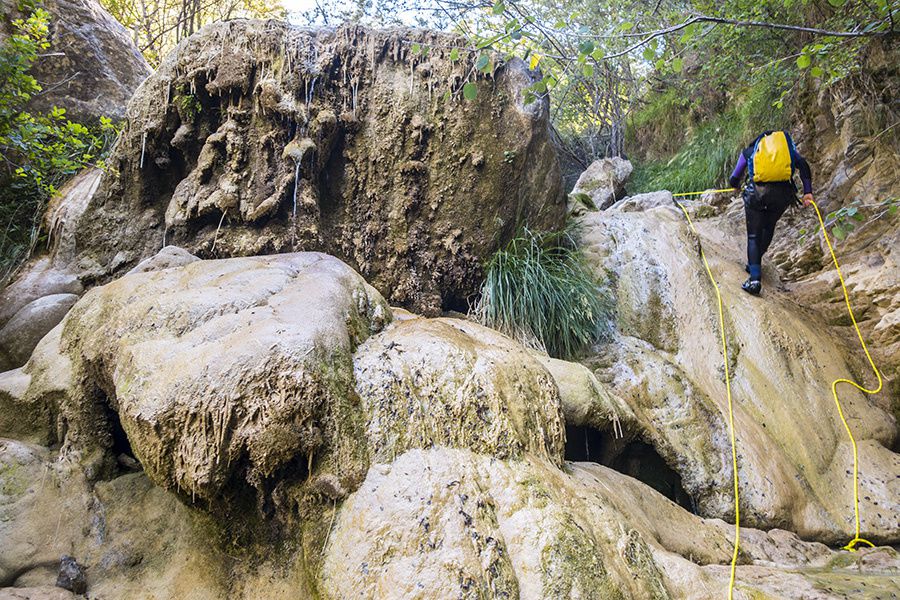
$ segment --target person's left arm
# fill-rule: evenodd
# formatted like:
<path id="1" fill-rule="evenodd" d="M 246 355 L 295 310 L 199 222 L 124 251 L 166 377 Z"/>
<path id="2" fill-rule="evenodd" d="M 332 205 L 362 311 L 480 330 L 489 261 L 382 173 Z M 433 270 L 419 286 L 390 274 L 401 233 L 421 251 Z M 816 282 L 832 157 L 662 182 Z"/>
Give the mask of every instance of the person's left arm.
<path id="1" fill-rule="evenodd" d="M 795 163 L 797 167 L 803 187 L 803 194 L 802 201 L 805 206 L 809 206 L 813 200 L 811 174 L 811 170 L 808 163 L 804 157 L 798 153 L 795 157 Z"/>

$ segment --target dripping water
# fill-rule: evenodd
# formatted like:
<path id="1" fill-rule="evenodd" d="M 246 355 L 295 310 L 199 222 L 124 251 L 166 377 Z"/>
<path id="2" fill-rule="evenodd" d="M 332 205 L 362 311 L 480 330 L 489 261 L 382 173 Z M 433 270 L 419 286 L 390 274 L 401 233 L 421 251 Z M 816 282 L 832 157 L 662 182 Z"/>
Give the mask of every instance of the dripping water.
<path id="1" fill-rule="evenodd" d="M 311 83 L 307 89 L 306 98 L 306 115 L 308 120 L 310 116 L 310 106 L 311 102 L 314 97 L 315 87 L 317 81 L 317 77 L 314 77 Z"/>
<path id="2" fill-rule="evenodd" d="M 293 191 L 293 202 L 291 220 L 291 246 L 292 250 L 296 250 L 296 226 L 297 204 L 298 191 L 300 180 L 300 175 L 302 160 L 298 158 L 299 159 L 295 159 L 295 177 Z"/>
<path id="3" fill-rule="evenodd" d="M 298 159 L 295 162 L 295 178 L 293 192 L 293 201 L 292 218 L 292 222 L 296 223 L 297 202 L 297 198 L 301 165 L 302 160 Z"/>

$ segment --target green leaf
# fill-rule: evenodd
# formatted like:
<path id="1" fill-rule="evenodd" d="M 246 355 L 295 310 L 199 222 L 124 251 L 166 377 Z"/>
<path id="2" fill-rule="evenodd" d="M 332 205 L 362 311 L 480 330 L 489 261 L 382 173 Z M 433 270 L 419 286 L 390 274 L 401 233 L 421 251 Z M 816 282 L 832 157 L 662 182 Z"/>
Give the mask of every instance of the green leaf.
<path id="1" fill-rule="evenodd" d="M 414 54 L 419 54 L 421 49 L 421 45 L 418 43 L 413 43 L 411 46 L 411 53 Z"/>
<path id="2" fill-rule="evenodd" d="M 630 21 L 626 21 L 619 25 L 618 30 L 622 32 L 627 31 L 633 29 L 635 24 Z"/>
<path id="3" fill-rule="evenodd" d="M 595 50 L 595 45 L 593 41 L 589 40 L 585 40 L 579 43 L 579 52 L 583 55 L 591 54 Z"/>
<path id="4" fill-rule="evenodd" d="M 810 66 L 811 62 L 811 57 L 807 54 L 801 54 L 797 59 L 796 63 L 799 68 L 804 69 Z"/>
<path id="5" fill-rule="evenodd" d="M 599 61 L 603 60 L 604 56 L 603 52 L 600 48 L 596 48 L 591 54 L 591 56 L 594 60 Z"/>
<path id="6" fill-rule="evenodd" d="M 545 81 L 539 81 L 531 86 L 531 89 L 539 94 L 543 94 L 547 92 L 547 87 Z"/>
<path id="7" fill-rule="evenodd" d="M 835 238 L 839 240 L 845 239 L 846 233 L 844 229 L 839 225 L 837 225 L 832 228 L 832 232 Z"/>
<path id="8" fill-rule="evenodd" d="M 651 48 L 650 47 L 646 47 L 643 52 L 642 55 L 644 59 L 648 61 L 652 61 L 656 56 L 656 55 L 655 51 Z"/>
<path id="9" fill-rule="evenodd" d="M 442 97 L 442 98 L 444 102 L 448 102 L 451 99 L 452 95 L 450 90 L 446 90 Z"/>
<path id="10" fill-rule="evenodd" d="M 492 15 L 502 15 L 505 10 L 505 5 L 502 0 L 498 0 L 492 7 Z"/>
<path id="11" fill-rule="evenodd" d="M 474 82 L 467 82 L 463 87 L 463 95 L 465 99 L 470 101 L 474 100 L 477 96 L 478 91 L 477 86 Z"/>
<path id="12" fill-rule="evenodd" d="M 522 38 L 522 34 L 521 30 L 514 30 L 510 35 L 511 39 L 516 41 L 521 39 Z"/>
<path id="13" fill-rule="evenodd" d="M 820 78 L 824 75 L 824 71 L 821 67 L 817 66 L 813 66 L 810 72 L 813 77 Z"/>
<path id="14" fill-rule="evenodd" d="M 490 62 L 489 57 L 485 54 L 481 54 L 478 58 L 475 64 L 475 68 L 483 72 L 488 66 Z"/>
<path id="15" fill-rule="evenodd" d="M 684 60 L 679 57 L 675 58 L 672 62 L 672 68 L 675 73 L 679 73 L 682 71 L 683 67 L 683 61 Z"/>
<path id="16" fill-rule="evenodd" d="M 834 7 L 840 7 L 844 5 L 846 0 L 828 0 L 829 4 Z"/>
<path id="17" fill-rule="evenodd" d="M 529 92 L 526 92 L 523 97 L 523 99 L 525 104 L 529 104 L 533 103 L 536 99 L 536 97 L 533 93 Z"/>
<path id="18" fill-rule="evenodd" d="M 454 62 L 459 61 L 460 55 L 459 49 L 455 48 L 453 48 L 450 53 L 449 59 Z"/>
<path id="19" fill-rule="evenodd" d="M 587 78 L 589 78 L 593 77 L 594 73 L 594 66 L 591 64 L 585 64 L 583 67 L 582 71 L 583 75 Z"/>

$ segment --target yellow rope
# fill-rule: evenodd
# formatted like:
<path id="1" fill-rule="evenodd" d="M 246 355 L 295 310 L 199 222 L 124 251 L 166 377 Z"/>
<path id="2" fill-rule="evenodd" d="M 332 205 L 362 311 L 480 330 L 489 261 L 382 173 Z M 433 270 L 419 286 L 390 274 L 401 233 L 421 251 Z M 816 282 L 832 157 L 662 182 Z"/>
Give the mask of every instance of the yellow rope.
<path id="1" fill-rule="evenodd" d="M 674 193 L 672 197 L 681 197 L 699 195 L 710 193 L 736 192 L 735 188 L 722 188 L 724 189 L 708 190 L 698 191 L 692 192 Z"/>
<path id="2" fill-rule="evenodd" d="M 733 595 L 740 540 L 740 526 L 738 470 L 732 397 L 730 385 L 729 362 L 725 332 L 724 313 L 721 292 L 700 244 L 700 254 L 708 276 L 714 287 L 717 299 L 722 350 L 723 355 L 729 422 L 729 430 L 731 445 L 735 520 L 734 546 L 730 569 L 730 578 L 727 599 L 732 600 Z M 699 236 L 687 211 L 680 203 L 676 203 L 686 217 L 691 230 L 699 241 Z M 696 192 L 691 194 L 702 193 L 706 192 Z"/>
<path id="3" fill-rule="evenodd" d="M 812 201 L 822 232 L 839 278 L 846 306 L 857 335 L 870 365 L 876 375 L 878 382 L 878 388 L 870 390 L 850 380 L 841 378 L 832 382 L 832 392 L 838 412 L 852 445 L 854 462 L 853 473 L 854 506 L 855 518 L 855 537 L 843 548 L 854 553 L 859 542 L 874 548 L 871 542 L 860 537 L 860 525 L 858 475 L 858 450 L 856 442 L 845 416 L 837 394 L 836 388 L 839 383 L 847 383 L 867 394 L 874 394 L 881 391 L 883 384 L 882 378 L 867 348 L 851 307 L 849 297 L 841 270 L 829 237 L 818 205 Z"/>

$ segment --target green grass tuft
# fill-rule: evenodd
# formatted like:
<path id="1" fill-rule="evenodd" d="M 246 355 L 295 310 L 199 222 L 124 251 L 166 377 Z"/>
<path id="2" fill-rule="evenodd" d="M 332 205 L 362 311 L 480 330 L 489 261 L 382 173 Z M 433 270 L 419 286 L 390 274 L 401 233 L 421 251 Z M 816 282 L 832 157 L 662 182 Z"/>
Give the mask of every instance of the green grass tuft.
<path id="1" fill-rule="evenodd" d="M 612 303 L 603 295 L 597 281 L 577 248 L 571 231 L 551 233 L 535 233 L 527 229 L 492 257 L 486 268 L 487 274 L 481 289 L 481 296 L 474 309 L 475 316 L 481 323 L 499 330 L 520 340 L 536 342 L 553 357 L 570 358 L 579 354 L 611 330 Z"/>

